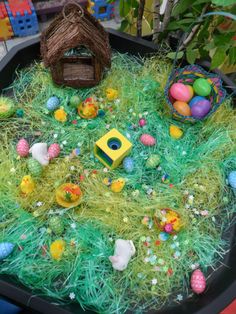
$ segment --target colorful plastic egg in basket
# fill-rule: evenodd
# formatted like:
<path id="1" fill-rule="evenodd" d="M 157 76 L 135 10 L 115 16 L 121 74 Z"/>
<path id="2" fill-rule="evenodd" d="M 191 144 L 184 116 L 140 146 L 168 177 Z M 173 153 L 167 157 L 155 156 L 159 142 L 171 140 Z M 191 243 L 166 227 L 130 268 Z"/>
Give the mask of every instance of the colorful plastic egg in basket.
<path id="1" fill-rule="evenodd" d="M 194 123 L 201 120 L 201 121 L 206 119 L 214 113 L 222 103 L 225 100 L 226 92 L 222 86 L 222 82 L 219 76 L 215 74 L 207 72 L 201 67 L 197 65 L 189 65 L 182 68 L 180 68 L 173 71 L 172 72 L 165 88 L 165 97 L 168 105 L 171 110 L 173 117 L 174 118 L 183 122 L 189 122 Z M 175 101 L 179 103 L 176 105 L 181 105 L 181 102 L 171 96 L 170 89 L 173 84 L 177 83 L 181 83 L 185 85 L 192 86 L 196 80 L 201 78 L 204 79 L 210 84 L 211 89 L 210 93 L 207 98 L 210 101 L 211 107 L 207 114 L 200 118 L 190 115 L 184 115 L 179 112 L 180 110 L 174 108 Z M 194 95 L 198 97 L 198 94 Z"/>

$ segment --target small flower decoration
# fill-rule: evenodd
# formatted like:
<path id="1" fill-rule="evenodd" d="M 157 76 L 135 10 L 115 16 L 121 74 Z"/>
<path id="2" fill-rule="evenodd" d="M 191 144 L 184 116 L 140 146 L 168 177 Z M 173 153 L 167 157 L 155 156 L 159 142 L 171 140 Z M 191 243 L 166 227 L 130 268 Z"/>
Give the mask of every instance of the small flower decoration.
<path id="1" fill-rule="evenodd" d="M 44 203 L 40 201 L 36 203 L 37 208 L 38 207 L 41 207 L 43 204 Z"/>
<path id="2" fill-rule="evenodd" d="M 71 225 L 70 225 L 72 229 L 76 229 L 76 223 L 71 223 Z"/>
<path id="3" fill-rule="evenodd" d="M 129 218 L 125 217 L 123 218 L 123 222 L 128 223 L 128 219 Z"/>
<path id="4" fill-rule="evenodd" d="M 156 285 L 157 283 L 157 279 L 155 277 L 154 279 L 152 279 L 151 283 L 153 284 L 151 285 Z"/>
<path id="5" fill-rule="evenodd" d="M 183 296 L 180 294 L 178 294 L 176 298 L 177 301 L 182 301 L 183 300 Z"/>
<path id="6" fill-rule="evenodd" d="M 14 167 L 10 169 L 11 174 L 12 173 L 15 173 L 16 171 L 16 169 Z"/>
<path id="7" fill-rule="evenodd" d="M 72 292 L 69 294 L 69 298 L 72 300 L 76 299 L 75 298 L 75 294 L 76 293 Z"/>

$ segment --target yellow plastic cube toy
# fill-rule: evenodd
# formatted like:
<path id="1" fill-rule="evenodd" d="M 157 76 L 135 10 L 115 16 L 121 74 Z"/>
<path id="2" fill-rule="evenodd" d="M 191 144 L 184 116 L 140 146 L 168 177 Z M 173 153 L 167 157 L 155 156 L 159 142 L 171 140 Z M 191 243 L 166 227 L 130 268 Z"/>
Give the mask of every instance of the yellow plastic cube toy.
<path id="1" fill-rule="evenodd" d="M 110 169 L 114 169 L 118 167 L 124 158 L 125 157 L 129 154 L 132 148 L 132 143 L 117 130 L 116 129 L 112 129 L 95 143 L 94 152 L 96 158 L 100 160 L 106 167 Z"/>

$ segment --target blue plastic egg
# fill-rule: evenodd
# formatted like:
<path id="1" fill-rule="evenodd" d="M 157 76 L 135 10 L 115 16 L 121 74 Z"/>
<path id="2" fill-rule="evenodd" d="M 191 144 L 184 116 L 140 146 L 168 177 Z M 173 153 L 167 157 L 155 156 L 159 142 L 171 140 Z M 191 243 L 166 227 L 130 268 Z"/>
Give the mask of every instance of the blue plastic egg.
<path id="1" fill-rule="evenodd" d="M 164 232 L 160 232 L 159 237 L 160 240 L 163 241 L 167 241 L 169 239 L 170 235 L 168 233 Z"/>
<path id="2" fill-rule="evenodd" d="M 124 168 L 127 173 L 131 173 L 133 171 L 134 167 L 134 160 L 130 157 L 126 157 L 123 161 L 123 166 Z"/>
<path id="3" fill-rule="evenodd" d="M 11 254 L 14 248 L 14 244 L 6 242 L 2 242 L 4 243 L 0 243 L 0 260 L 2 260 Z"/>
<path id="4" fill-rule="evenodd" d="M 231 187 L 236 189 L 236 171 L 232 171 L 232 173 L 231 171 L 228 177 L 228 181 Z"/>
<path id="5" fill-rule="evenodd" d="M 201 101 L 206 100 L 206 98 L 201 96 L 197 96 L 193 97 L 191 101 L 189 103 L 190 108 L 196 104 Z"/>
<path id="6" fill-rule="evenodd" d="M 59 109 L 60 102 L 59 98 L 55 96 L 53 96 L 49 98 L 46 104 L 46 108 L 50 111 L 53 111 L 57 109 L 58 107 Z"/>

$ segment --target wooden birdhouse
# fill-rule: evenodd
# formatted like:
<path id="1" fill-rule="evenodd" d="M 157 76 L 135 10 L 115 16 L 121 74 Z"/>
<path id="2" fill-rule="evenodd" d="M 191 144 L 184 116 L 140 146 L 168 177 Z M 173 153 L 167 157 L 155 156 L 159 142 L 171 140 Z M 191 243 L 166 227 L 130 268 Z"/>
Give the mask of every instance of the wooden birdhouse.
<path id="1" fill-rule="evenodd" d="M 83 87 L 90 87 L 98 84 L 102 78 L 103 74 L 105 68 L 109 68 L 111 64 L 111 53 L 108 35 L 101 24 L 85 9 L 76 3 L 68 3 L 62 11 L 42 34 L 41 41 L 41 52 L 44 64 L 50 68 L 53 80 L 56 84 L 68 86 L 76 88 Z"/>

